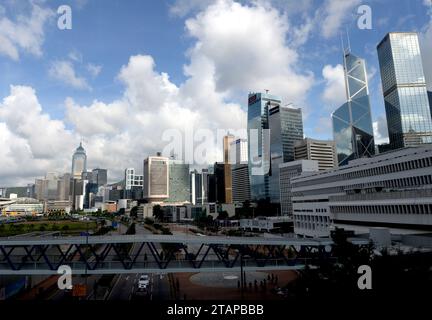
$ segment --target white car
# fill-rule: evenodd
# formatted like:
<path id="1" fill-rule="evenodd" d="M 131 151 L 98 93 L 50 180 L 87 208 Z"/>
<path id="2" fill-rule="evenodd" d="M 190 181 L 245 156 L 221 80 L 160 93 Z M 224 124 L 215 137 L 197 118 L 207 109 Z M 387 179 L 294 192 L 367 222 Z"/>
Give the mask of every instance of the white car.
<path id="1" fill-rule="evenodd" d="M 145 274 L 146 275 L 141 275 L 141 276 L 138 281 L 138 288 L 141 289 L 147 289 L 147 288 L 149 285 L 149 276 Z"/>

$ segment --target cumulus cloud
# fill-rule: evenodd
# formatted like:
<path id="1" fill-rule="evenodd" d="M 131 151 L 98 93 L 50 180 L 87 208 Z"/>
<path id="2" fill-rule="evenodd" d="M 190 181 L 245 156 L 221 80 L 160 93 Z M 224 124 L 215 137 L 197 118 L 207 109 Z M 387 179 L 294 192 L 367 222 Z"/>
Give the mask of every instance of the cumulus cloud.
<path id="1" fill-rule="evenodd" d="M 301 66 L 294 44 L 287 41 L 294 29 L 290 28 L 286 18 L 273 8 L 255 3 L 250 5 L 236 3 L 229 0 L 219 0 L 186 21 L 186 33 L 194 41 L 187 53 L 188 61 L 184 66 L 185 81 L 178 84 L 172 82 L 168 74 L 158 69 L 157 62 L 151 56 L 143 54 L 132 56 L 119 71 L 117 77 L 124 87 L 122 95 L 117 100 L 107 101 L 99 98 L 87 105 L 82 105 L 70 97 L 65 100 L 65 119 L 61 121 L 50 119 L 42 110 L 35 93 L 31 88 L 20 89 L 31 102 L 33 113 L 32 122 L 39 122 L 49 128 L 50 137 L 43 130 L 39 136 L 40 151 L 34 143 L 39 131 L 17 132 L 11 121 L 12 114 L 8 111 L 7 115 L 0 112 L 0 124 L 8 130 L 8 135 L 16 136 L 16 146 L 22 145 L 23 158 L 34 168 L 33 174 L 27 173 L 29 181 L 43 171 L 70 171 L 70 157 L 82 137 L 88 156 L 88 167 L 105 167 L 109 169 L 111 181 L 121 179 L 125 167 L 135 167 L 140 171 L 145 157 L 163 149 L 167 142 L 163 137 L 167 130 L 176 129 L 185 136 L 187 131 L 205 129 L 215 134 L 217 129 L 234 130 L 246 128 L 247 115 L 244 108 L 248 91 L 270 89 L 272 93 L 282 96 L 286 103 L 291 102 L 301 105 L 313 83 L 314 78 L 312 74 L 299 71 Z M 87 82 L 76 74 L 69 59 L 52 64 L 50 73 L 56 78 L 77 88 L 88 88 Z M 209 164 L 221 159 L 221 139 L 215 139 L 208 144 L 205 156 Z M 4 101 L 16 101 L 17 92 L 13 91 Z M 12 159 L 16 156 L 11 151 L 7 159 Z"/>
<path id="2" fill-rule="evenodd" d="M 326 38 L 330 38 L 338 34 L 340 30 L 341 25 L 346 21 L 352 18 L 353 9 L 357 6 L 361 4 L 362 0 L 326 0 L 323 5 L 321 10 L 319 11 L 321 31 L 323 36 Z"/>
<path id="3" fill-rule="evenodd" d="M 336 108 L 343 104 L 347 99 L 346 94 L 343 65 L 339 64 L 335 66 L 327 65 L 323 68 L 322 73 L 323 77 L 325 81 L 325 86 L 324 91 L 322 97 L 325 102 L 331 105 Z"/>
<path id="4" fill-rule="evenodd" d="M 72 62 L 65 60 L 60 60 L 52 62 L 49 71 L 49 75 L 53 78 L 62 82 L 76 89 L 81 89 L 90 90 L 91 88 L 87 82 L 86 79 L 77 75 L 73 66 Z"/>
<path id="5" fill-rule="evenodd" d="M 42 47 L 44 40 L 44 28 L 47 22 L 55 13 L 49 8 L 44 8 L 33 2 L 31 4 L 31 13 L 28 15 L 18 15 L 15 20 L 11 20 L 5 15 L 6 11 L 4 8 L 0 12 L 0 54 L 8 57 L 14 60 L 19 60 L 20 50 L 36 56 L 42 56 Z"/>
<path id="6" fill-rule="evenodd" d="M 19 183 L 20 178 L 29 182 L 29 177 L 44 175 L 46 171 L 57 169 L 65 170 L 69 163 L 69 158 L 74 139 L 73 133 L 67 130 L 62 121 L 51 119 L 49 115 L 43 112 L 42 107 L 37 99 L 36 92 L 32 88 L 24 86 L 11 86 L 9 95 L 0 103 L 0 143 L 2 146 L 2 151 L 0 154 L 0 177 L 2 177 L 2 182 L 15 181 L 14 184 Z M 14 177 L 19 180 L 13 180 Z"/>
<path id="7" fill-rule="evenodd" d="M 275 9 L 267 6 L 244 5 L 231 1 L 225 1 L 221 0 L 211 5 L 197 16 L 186 21 L 186 29 L 189 35 L 197 40 L 195 46 L 190 50 L 191 64 L 185 67 L 186 74 L 192 77 L 196 76 L 204 70 L 213 75 L 217 91 L 230 93 L 230 91 L 261 91 L 268 89 L 282 96 L 288 102 L 300 102 L 312 85 L 313 79 L 312 74 L 305 74 L 296 69 L 296 64 L 300 61 L 297 52 L 287 44 L 286 39 L 290 31 L 286 18 Z"/>

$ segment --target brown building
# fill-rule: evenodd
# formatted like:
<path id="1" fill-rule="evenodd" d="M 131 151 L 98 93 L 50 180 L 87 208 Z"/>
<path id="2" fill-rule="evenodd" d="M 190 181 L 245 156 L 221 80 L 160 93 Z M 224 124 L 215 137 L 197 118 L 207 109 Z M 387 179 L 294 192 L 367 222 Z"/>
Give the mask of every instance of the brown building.
<path id="1" fill-rule="evenodd" d="M 227 134 L 229 135 L 224 136 L 223 141 L 223 166 L 222 171 L 224 176 L 223 180 L 224 194 L 225 192 L 224 199 L 224 203 L 233 203 L 232 186 L 232 174 L 230 160 L 230 156 L 231 150 L 230 152 L 231 145 L 235 138 L 233 135 Z M 220 198 L 220 194 L 219 192 L 218 198 Z M 216 189 L 220 189 L 219 187 Z M 220 167 L 219 170 L 220 172 Z"/>

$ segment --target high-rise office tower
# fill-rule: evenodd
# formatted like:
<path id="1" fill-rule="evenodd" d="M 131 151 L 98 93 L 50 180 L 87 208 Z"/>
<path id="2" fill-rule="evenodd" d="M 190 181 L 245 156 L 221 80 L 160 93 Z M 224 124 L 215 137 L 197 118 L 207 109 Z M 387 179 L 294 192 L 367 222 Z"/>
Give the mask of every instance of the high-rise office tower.
<path id="1" fill-rule="evenodd" d="M 268 199 L 275 203 L 279 202 L 279 185 L 278 168 L 280 163 L 286 162 L 294 160 L 294 143 L 298 140 L 303 139 L 303 129 L 301 109 L 281 106 L 281 99 L 267 93 L 251 93 L 248 99 L 248 150 L 249 154 L 248 159 L 249 164 L 250 188 L 251 196 L 252 200 L 264 199 Z"/>
<path id="2" fill-rule="evenodd" d="M 232 178 L 232 197 L 234 203 L 242 203 L 247 200 L 250 200 L 250 185 L 248 165 L 248 146 L 247 139 L 237 139 L 232 141 L 230 147 L 230 158 Z"/>
<path id="3" fill-rule="evenodd" d="M 320 171 L 332 169 L 338 166 L 338 162 L 335 142 L 327 140 L 319 140 L 307 138 L 297 142 L 295 145 L 295 160 L 314 160 L 318 161 Z"/>
<path id="4" fill-rule="evenodd" d="M 386 113 L 390 143 L 392 149 L 419 145 L 425 143 L 432 143 L 432 127 L 431 110 L 429 102 L 418 37 L 417 33 L 389 33 L 384 38 L 377 46 Z"/>
<path id="5" fill-rule="evenodd" d="M 163 201 L 165 202 L 182 204 L 181 203 L 190 203 L 190 194 L 189 165 L 180 160 L 169 159 L 169 197 Z"/>
<path id="6" fill-rule="evenodd" d="M 230 159 L 231 151 L 231 144 L 236 138 L 232 135 L 229 134 L 223 137 L 223 172 L 224 178 L 218 180 L 219 182 L 223 181 L 223 188 L 225 194 L 223 198 L 225 203 L 232 203 L 232 176 Z M 218 186 L 218 188 L 222 188 L 222 186 Z M 220 169 L 221 167 L 217 167 Z"/>
<path id="7" fill-rule="evenodd" d="M 430 106 L 431 114 L 432 116 L 432 91 L 428 91 L 429 104 Z"/>
<path id="8" fill-rule="evenodd" d="M 344 72 L 347 101 L 332 114 L 333 130 L 334 139 L 336 144 L 339 165 L 345 165 L 351 160 L 358 158 L 369 157 L 375 153 L 374 139 L 369 95 L 368 82 L 365 60 L 358 57 L 348 51 L 344 53 Z"/>
<path id="9" fill-rule="evenodd" d="M 225 163 L 229 163 L 230 159 L 231 149 L 231 145 L 235 138 L 233 135 L 227 134 L 229 135 L 224 136 L 223 139 L 223 162 Z"/>
<path id="10" fill-rule="evenodd" d="M 81 179 L 82 177 L 82 173 L 87 171 L 87 158 L 85 150 L 82 146 L 82 143 L 80 143 L 79 147 L 78 147 L 73 155 L 72 160 L 72 177 L 76 179 Z"/>
<path id="11" fill-rule="evenodd" d="M 71 174 L 67 173 L 65 173 L 60 179 L 58 183 L 58 200 L 65 201 L 69 200 L 70 190 L 70 186 Z"/>
<path id="12" fill-rule="evenodd" d="M 143 190 L 144 198 L 151 202 L 161 202 L 165 200 L 169 197 L 169 159 L 165 157 L 159 156 L 151 156 L 144 160 L 144 171 L 143 169 L 144 177 Z"/>
<path id="13" fill-rule="evenodd" d="M 98 168 L 92 170 L 92 183 L 97 185 L 99 187 L 107 184 L 107 169 L 102 169 Z"/>
<path id="14" fill-rule="evenodd" d="M 198 204 L 203 204 L 204 185 L 203 182 L 203 174 L 197 171 L 198 170 L 193 170 L 190 174 L 190 202 L 195 205 Z"/>
<path id="15" fill-rule="evenodd" d="M 274 106 L 268 110 L 269 117 L 270 139 L 270 161 L 269 184 L 269 192 L 271 203 L 280 203 L 279 168 L 280 164 L 294 160 L 294 149 L 295 143 L 303 138 L 303 133 L 302 112 L 300 108 L 295 108 L 284 106 Z"/>
<path id="16" fill-rule="evenodd" d="M 236 139 L 230 143 L 230 150 L 229 163 L 232 164 L 247 164 L 248 162 L 248 144 L 247 139 L 242 139 L 238 138 L 240 139 Z"/>

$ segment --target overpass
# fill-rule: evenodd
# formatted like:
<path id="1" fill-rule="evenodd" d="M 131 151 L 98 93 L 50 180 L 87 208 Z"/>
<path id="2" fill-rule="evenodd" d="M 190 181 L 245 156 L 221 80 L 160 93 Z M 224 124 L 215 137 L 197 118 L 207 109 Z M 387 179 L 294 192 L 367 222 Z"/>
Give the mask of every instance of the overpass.
<path id="1" fill-rule="evenodd" d="M 263 270 L 270 271 L 303 269 L 306 265 L 313 266 L 323 259 L 336 259 L 333 254 L 333 243 L 331 239 L 304 239 L 282 238 L 241 237 L 150 235 L 110 235 L 106 236 L 47 237 L 43 238 L 27 237 L 0 238 L 0 275 L 11 275 L 56 274 L 59 266 L 64 265 L 70 266 L 74 274 L 102 274 L 196 272 L 251 271 Z M 349 240 L 355 245 L 368 249 L 368 240 Z"/>

